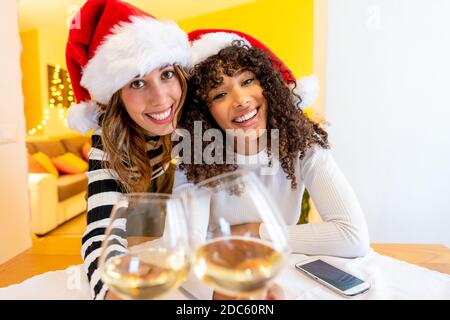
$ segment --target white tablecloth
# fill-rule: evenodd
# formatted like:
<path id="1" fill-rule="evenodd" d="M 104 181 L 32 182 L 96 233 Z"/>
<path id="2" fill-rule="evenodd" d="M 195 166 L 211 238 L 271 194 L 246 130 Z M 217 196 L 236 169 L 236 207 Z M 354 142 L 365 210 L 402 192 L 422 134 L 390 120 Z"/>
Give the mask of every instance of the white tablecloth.
<path id="1" fill-rule="evenodd" d="M 322 256 L 316 256 L 335 265 L 371 283 L 371 290 L 355 299 L 450 299 L 450 276 L 442 273 L 437 272 L 384 256 L 373 251 L 363 258 L 350 259 Z M 88 282 L 81 265 L 70 267 L 64 270 L 49 272 L 31 278 L 21 283 L 4 288 L 0 288 L 0 299 L 91 299 Z M 304 275 L 295 269 L 294 263 L 311 257 L 299 254 L 294 254 L 290 257 L 288 267 L 276 278 L 276 282 L 284 289 L 286 298 L 306 300 L 311 299 L 346 299 Z M 178 290 L 164 299 L 190 299 L 182 291 Z"/>

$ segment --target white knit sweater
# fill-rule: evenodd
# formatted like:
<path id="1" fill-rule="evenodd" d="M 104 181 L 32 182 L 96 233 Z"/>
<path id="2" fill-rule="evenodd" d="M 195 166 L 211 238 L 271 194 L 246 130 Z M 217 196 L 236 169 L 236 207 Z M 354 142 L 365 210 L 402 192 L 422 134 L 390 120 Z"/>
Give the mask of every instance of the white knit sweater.
<path id="1" fill-rule="evenodd" d="M 268 168 L 268 157 L 265 149 L 258 154 L 247 156 L 237 155 L 237 160 L 240 168 L 252 170 L 257 174 L 274 199 L 278 203 L 285 221 L 288 226 L 288 237 L 290 246 L 293 252 L 314 255 L 328 255 L 351 258 L 365 255 L 369 250 L 369 237 L 364 215 L 357 199 L 351 187 L 335 162 L 329 150 L 324 149 L 319 146 L 315 146 L 308 151 L 303 159 L 295 161 L 295 173 L 297 184 L 297 189 L 291 190 L 291 181 L 287 179 L 285 173 L 274 158 L 273 163 L 273 168 Z M 305 186 L 308 191 L 318 211 L 323 222 L 296 225 L 301 213 L 301 202 Z M 227 208 L 232 207 L 228 214 L 235 224 L 258 222 L 252 217 L 245 213 L 245 208 L 231 203 L 232 199 L 222 199 Z M 186 177 L 183 172 L 177 171 L 175 176 L 174 193 L 188 185 Z M 275 170 L 278 165 L 278 170 L 273 175 L 261 175 L 261 169 Z M 260 229 L 261 238 L 267 238 L 266 226 L 262 223 Z"/>
<path id="2" fill-rule="evenodd" d="M 369 252 L 369 236 L 364 216 L 357 199 L 352 189 L 344 176 L 337 166 L 330 152 L 316 145 L 308 151 L 302 160 L 297 159 L 295 163 L 295 173 L 297 184 L 297 189 L 291 190 L 291 181 L 287 179 L 285 173 L 274 158 L 272 169 L 268 167 L 269 160 L 265 150 L 257 154 L 249 156 L 237 155 L 237 160 L 240 168 L 254 171 L 259 177 L 280 208 L 284 219 L 288 227 L 288 238 L 290 246 L 293 252 L 311 255 L 329 255 L 349 258 L 362 256 Z M 245 205 L 234 203 L 232 197 L 221 199 L 214 206 L 215 210 L 226 210 L 230 222 L 237 224 L 259 222 L 258 218 L 249 214 L 252 210 L 245 209 Z M 323 222 L 296 225 L 301 213 L 301 201 L 305 186 L 309 192 L 318 210 Z M 182 288 L 198 299 L 211 299 L 213 290 L 199 280 L 191 273 Z M 209 202 L 194 211 L 198 219 L 193 226 L 197 229 L 190 231 L 205 235 L 209 211 Z M 180 192 L 190 185 L 183 172 L 177 171 L 175 176 L 174 193 Z M 268 238 L 266 227 L 262 222 L 259 230 L 262 239 Z M 271 175 L 261 175 L 262 170 L 272 170 L 279 168 Z"/>

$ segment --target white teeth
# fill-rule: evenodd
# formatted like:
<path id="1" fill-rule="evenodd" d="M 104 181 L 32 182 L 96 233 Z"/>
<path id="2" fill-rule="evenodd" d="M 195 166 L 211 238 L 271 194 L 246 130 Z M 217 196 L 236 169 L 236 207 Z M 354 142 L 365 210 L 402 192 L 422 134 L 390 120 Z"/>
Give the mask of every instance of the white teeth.
<path id="1" fill-rule="evenodd" d="M 161 121 L 166 119 L 170 116 L 171 112 L 171 109 L 168 109 L 168 110 L 162 113 L 156 114 L 145 114 L 151 118 Z"/>
<path id="2" fill-rule="evenodd" d="M 248 120 L 252 118 L 256 115 L 257 111 L 255 108 L 254 110 L 244 115 L 239 117 L 234 120 L 236 122 L 243 122 Z"/>

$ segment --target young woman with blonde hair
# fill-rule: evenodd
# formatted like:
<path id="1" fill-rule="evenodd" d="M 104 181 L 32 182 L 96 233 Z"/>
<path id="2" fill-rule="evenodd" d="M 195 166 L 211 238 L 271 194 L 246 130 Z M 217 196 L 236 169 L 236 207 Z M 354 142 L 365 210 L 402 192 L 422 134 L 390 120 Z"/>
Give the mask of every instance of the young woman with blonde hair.
<path id="1" fill-rule="evenodd" d="M 69 108 L 68 123 L 70 127 L 85 134 L 94 128 L 89 159 L 87 206 L 87 227 L 82 239 L 82 256 L 94 299 L 104 299 L 109 289 L 102 283 L 98 266 L 100 250 L 113 205 L 123 193 L 138 192 L 170 192 L 173 181 L 173 166 L 171 162 L 171 143 L 170 136 L 176 126 L 186 94 L 186 75 L 183 69 L 190 61 L 189 46 L 186 34 L 173 22 L 162 22 L 128 3 L 116 0 L 89 0 L 80 10 L 73 23 L 69 34 L 66 51 L 67 65 L 78 104 Z M 117 239 L 120 245 L 126 246 L 126 239 Z"/>

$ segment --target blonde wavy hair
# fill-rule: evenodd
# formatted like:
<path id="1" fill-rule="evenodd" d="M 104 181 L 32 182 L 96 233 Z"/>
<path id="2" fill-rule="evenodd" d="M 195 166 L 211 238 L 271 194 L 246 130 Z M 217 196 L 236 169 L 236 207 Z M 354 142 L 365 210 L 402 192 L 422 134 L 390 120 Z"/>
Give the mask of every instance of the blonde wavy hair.
<path id="1" fill-rule="evenodd" d="M 116 172 L 123 188 L 125 192 L 146 192 L 151 182 L 152 172 L 152 166 L 147 155 L 146 144 L 148 133 L 133 121 L 126 110 L 121 98 L 120 90 L 113 95 L 108 104 L 101 106 L 101 114 L 99 118 L 99 123 L 102 129 L 101 137 L 104 150 L 108 157 L 108 161 L 103 163 L 107 168 Z M 185 100 L 187 91 L 187 74 L 184 69 L 174 64 L 175 73 L 180 82 L 182 93 L 179 104 L 176 109 L 173 126 L 175 128 L 181 114 L 180 112 Z M 171 155 L 172 147 L 171 134 L 160 137 L 163 147 L 163 156 L 160 164 L 164 167 L 167 163 L 171 161 Z"/>

